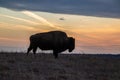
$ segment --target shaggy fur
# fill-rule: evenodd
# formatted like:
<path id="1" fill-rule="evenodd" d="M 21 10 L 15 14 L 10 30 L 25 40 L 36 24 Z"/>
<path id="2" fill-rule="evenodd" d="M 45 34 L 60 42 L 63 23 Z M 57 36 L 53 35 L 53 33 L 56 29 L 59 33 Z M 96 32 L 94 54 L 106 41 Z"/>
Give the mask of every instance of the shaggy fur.
<path id="1" fill-rule="evenodd" d="M 69 49 L 69 52 L 72 52 L 75 47 L 75 39 L 72 37 L 68 37 L 65 32 L 59 31 L 49 31 L 51 32 L 47 32 L 35 34 L 31 36 L 30 37 L 30 45 L 28 49 L 27 54 L 28 56 L 28 54 L 32 49 L 34 54 L 36 53 L 37 47 L 38 47 L 42 50 L 53 50 L 53 54 L 55 57 L 56 59 L 58 57 L 58 53 L 62 52 L 68 49 Z"/>

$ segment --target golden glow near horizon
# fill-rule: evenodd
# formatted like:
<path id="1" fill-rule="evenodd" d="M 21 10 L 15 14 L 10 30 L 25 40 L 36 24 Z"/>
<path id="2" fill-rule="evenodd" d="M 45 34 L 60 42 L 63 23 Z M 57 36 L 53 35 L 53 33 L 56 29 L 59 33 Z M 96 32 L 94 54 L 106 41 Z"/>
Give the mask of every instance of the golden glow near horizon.
<path id="1" fill-rule="evenodd" d="M 109 48 L 109 46 L 111 46 L 115 45 L 120 46 L 120 37 L 119 39 L 120 31 L 120 19 L 112 18 L 95 17 L 89 16 L 76 15 L 64 14 L 58 14 L 43 12 L 25 11 L 13 11 L 8 9 L 2 8 L 0 8 L 0 45 L 3 46 L 13 46 L 12 44 L 20 46 L 22 45 L 23 46 L 29 45 L 29 37 L 30 35 L 35 33 L 48 31 L 55 30 L 60 30 L 64 31 L 70 36 L 71 36 L 75 37 L 77 50 L 78 51 L 87 47 L 84 46 L 90 47 L 88 46 L 108 46 L 105 48 Z M 64 20 L 60 20 L 60 18 L 64 18 Z"/>

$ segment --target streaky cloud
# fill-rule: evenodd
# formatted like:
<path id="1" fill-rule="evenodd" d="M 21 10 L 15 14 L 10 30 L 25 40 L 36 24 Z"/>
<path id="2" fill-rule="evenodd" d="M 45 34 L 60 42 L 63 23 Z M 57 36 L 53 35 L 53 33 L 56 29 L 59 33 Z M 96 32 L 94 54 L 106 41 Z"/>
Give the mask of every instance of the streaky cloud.
<path id="1" fill-rule="evenodd" d="M 26 14 L 26 15 L 36 19 L 40 21 L 44 24 L 48 25 L 50 27 L 57 29 L 63 30 L 65 29 L 57 26 L 56 26 L 48 21 L 44 18 L 33 13 L 34 12 L 26 11 L 21 12 L 25 14 Z"/>
<path id="2" fill-rule="evenodd" d="M 8 8 L 14 10 L 24 10 L 37 11 L 41 11 L 55 13 L 71 14 L 80 15 L 93 16 L 102 17 L 119 18 L 120 18 L 120 1 L 118 0 L 33 0 L 35 1 L 31 0 L 27 1 L 29 0 L 1 0 L 0 3 L 0 7 L 3 7 Z"/>
<path id="3" fill-rule="evenodd" d="M 0 15 L 1 16 L 13 19 L 25 22 L 27 23 L 36 25 L 40 23 L 35 22 L 25 19 L 17 17 L 7 15 L 1 14 Z"/>

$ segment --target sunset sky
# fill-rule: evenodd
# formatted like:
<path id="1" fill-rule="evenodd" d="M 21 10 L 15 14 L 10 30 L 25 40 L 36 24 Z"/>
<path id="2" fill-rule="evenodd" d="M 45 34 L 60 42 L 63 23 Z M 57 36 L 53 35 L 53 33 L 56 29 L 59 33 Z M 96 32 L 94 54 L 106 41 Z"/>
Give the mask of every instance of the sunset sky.
<path id="1" fill-rule="evenodd" d="M 33 34 L 43 32 L 55 30 L 60 30 L 64 31 L 70 36 L 74 37 L 76 40 L 76 47 L 74 51 L 74 52 L 81 53 L 109 53 L 117 54 L 120 53 L 120 1 L 118 0 L 0 0 L 0 51 L 3 51 L 8 50 L 9 47 L 12 51 L 22 50 L 26 51 L 28 46 L 29 46 L 29 36 Z"/>

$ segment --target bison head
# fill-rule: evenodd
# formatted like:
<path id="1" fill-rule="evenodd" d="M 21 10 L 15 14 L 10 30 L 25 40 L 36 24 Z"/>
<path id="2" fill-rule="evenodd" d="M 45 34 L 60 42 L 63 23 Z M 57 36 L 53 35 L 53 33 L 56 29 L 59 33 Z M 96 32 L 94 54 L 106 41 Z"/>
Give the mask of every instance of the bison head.
<path id="1" fill-rule="evenodd" d="M 68 46 L 69 52 L 72 52 L 75 47 L 75 39 L 72 37 L 68 37 Z"/>

